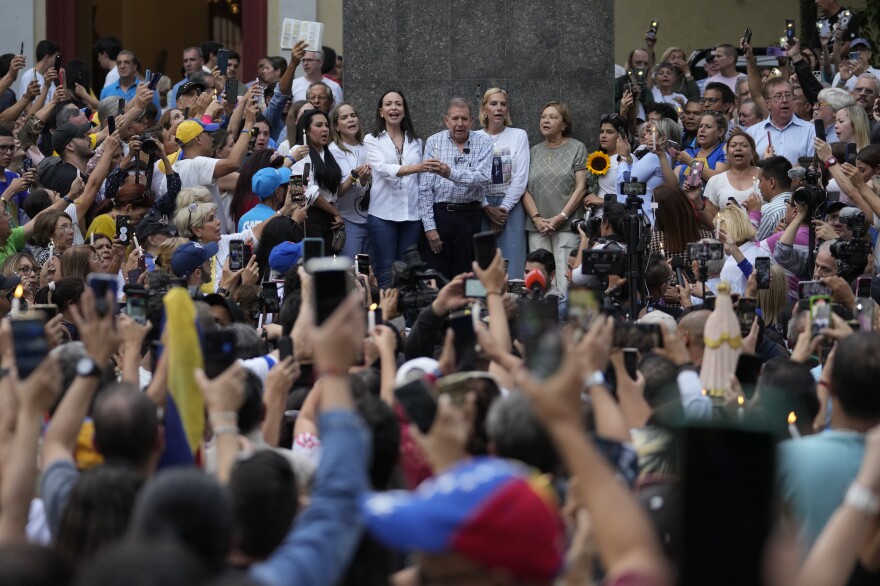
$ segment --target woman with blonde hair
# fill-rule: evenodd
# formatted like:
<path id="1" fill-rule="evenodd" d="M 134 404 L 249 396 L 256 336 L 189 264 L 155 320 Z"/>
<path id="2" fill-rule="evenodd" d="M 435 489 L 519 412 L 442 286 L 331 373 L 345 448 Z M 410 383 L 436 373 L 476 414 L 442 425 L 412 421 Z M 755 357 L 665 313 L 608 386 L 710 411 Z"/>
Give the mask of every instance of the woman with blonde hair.
<path id="1" fill-rule="evenodd" d="M 346 101 L 334 106 L 329 116 L 331 141 L 327 147 L 341 168 L 343 179 L 339 186 L 336 207 L 346 226 L 346 240 L 341 252 L 343 256 L 354 259 L 357 254 L 373 254 L 367 226 L 367 218 L 369 206 L 369 189 L 372 179 L 372 172 L 367 160 L 367 152 L 363 142 L 365 133 L 362 121 L 356 109 Z"/>
<path id="2" fill-rule="evenodd" d="M 658 62 L 666 62 L 670 64 L 674 67 L 676 74 L 676 79 L 672 88 L 673 92 L 683 94 L 689 99 L 698 100 L 701 96 L 700 90 L 689 68 L 685 51 L 681 48 L 676 46 L 670 46 L 662 55 Z"/>
<path id="3" fill-rule="evenodd" d="M 758 306 L 761 310 L 763 319 L 767 327 L 772 327 L 778 330 L 780 325 L 779 320 L 780 316 L 788 303 L 788 280 L 785 271 L 782 266 L 774 262 L 770 264 L 770 287 L 767 289 L 757 289 L 756 297 Z"/>
<path id="4" fill-rule="evenodd" d="M 94 247 L 90 245 L 81 245 L 70 248 L 63 253 L 61 259 L 60 278 L 74 278 L 85 282 L 86 278 L 89 273 L 97 273 L 101 272 L 103 267 L 101 259 Z"/>
<path id="5" fill-rule="evenodd" d="M 732 293 L 744 294 L 747 283 L 747 277 L 741 268 L 746 260 L 753 267 L 756 258 L 760 250 L 756 245 L 757 230 L 750 221 L 744 209 L 738 206 L 729 206 L 719 212 L 715 219 L 715 225 L 718 232 L 718 239 L 723 243 L 725 252 L 728 256 L 722 269 L 720 277 L 722 281 L 728 281 Z"/>
<path id="6" fill-rule="evenodd" d="M 155 264 L 157 268 L 162 270 L 171 275 L 171 257 L 176 249 L 190 241 L 186 238 L 180 237 L 170 237 L 159 244 L 155 259 Z"/>
<path id="7" fill-rule="evenodd" d="M 489 205 L 484 208 L 483 230 L 494 230 L 503 256 L 508 261 L 508 277 L 518 279 L 522 278 L 526 255 L 525 236 L 525 213 L 521 201 L 528 179 L 530 160 L 528 136 L 524 130 L 513 127 L 509 112 L 509 97 L 507 92 L 500 88 L 489 88 L 482 97 L 479 119 L 483 128 L 477 132 L 487 135 L 493 141 L 493 155 L 491 176 L 487 198 Z"/>
<path id="8" fill-rule="evenodd" d="M 870 123 L 864 109 L 858 103 L 840 108 L 836 113 L 836 123 L 835 128 L 839 142 L 844 144 L 855 143 L 857 151 L 862 149 L 870 144 Z"/>

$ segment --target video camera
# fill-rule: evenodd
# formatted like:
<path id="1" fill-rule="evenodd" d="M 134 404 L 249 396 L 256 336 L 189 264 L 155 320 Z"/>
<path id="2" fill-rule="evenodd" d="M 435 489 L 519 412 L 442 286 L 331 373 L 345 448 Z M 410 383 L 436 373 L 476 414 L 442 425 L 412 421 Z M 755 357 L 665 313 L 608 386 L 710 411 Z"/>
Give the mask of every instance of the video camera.
<path id="1" fill-rule="evenodd" d="M 624 265 L 625 249 L 615 242 L 610 242 L 604 248 L 588 249 L 583 251 L 582 273 L 585 275 L 594 275 L 602 278 L 612 275 L 623 276 L 624 272 Z"/>
<path id="2" fill-rule="evenodd" d="M 391 269 L 391 286 L 399 290 L 398 308 L 401 312 L 414 311 L 419 311 L 432 304 L 442 287 L 449 281 L 435 270 L 425 270 L 426 266 L 415 245 L 404 251 L 403 260 L 394 262 Z M 432 288 L 427 285 L 428 280 L 435 280 L 438 288 Z"/>
<path id="3" fill-rule="evenodd" d="M 823 188 L 815 184 L 808 184 L 800 187 L 792 194 L 792 200 L 795 204 L 806 206 L 814 212 L 820 209 L 827 199 L 827 193 Z"/>
<path id="4" fill-rule="evenodd" d="M 868 257 L 872 251 L 871 243 L 860 239 L 854 239 L 852 240 L 839 240 L 831 244 L 830 249 L 831 256 L 838 261 L 839 275 L 847 281 L 851 281 L 863 273 L 868 261 Z"/>

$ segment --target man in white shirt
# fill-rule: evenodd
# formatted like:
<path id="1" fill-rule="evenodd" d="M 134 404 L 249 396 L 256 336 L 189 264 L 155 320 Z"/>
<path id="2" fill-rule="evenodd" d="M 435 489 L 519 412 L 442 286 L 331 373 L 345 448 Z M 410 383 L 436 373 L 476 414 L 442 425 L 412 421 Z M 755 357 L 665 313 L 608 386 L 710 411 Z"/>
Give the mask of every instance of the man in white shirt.
<path id="1" fill-rule="evenodd" d="M 324 58 L 322 51 L 307 51 L 304 56 L 301 62 L 303 69 L 305 73 L 303 77 L 296 78 L 293 82 L 292 89 L 293 101 L 306 100 L 308 88 L 312 83 L 322 81 L 331 88 L 333 94 L 334 102 L 338 104 L 344 101 L 343 91 L 340 85 L 332 80 L 324 77 L 322 73 L 322 66 Z"/>
<path id="2" fill-rule="evenodd" d="M 249 104 L 245 111 L 245 122 L 228 157 L 224 159 L 213 159 L 212 137 L 209 133 L 219 128 L 217 124 L 205 125 L 195 120 L 186 120 L 179 125 L 175 135 L 177 141 L 181 146 L 181 153 L 177 161 L 172 164 L 173 168 L 180 176 L 182 188 L 187 188 L 201 186 L 207 188 L 211 193 L 213 201 L 217 205 L 222 234 L 235 233 L 235 228 L 227 214 L 228 206 L 223 203 L 217 185 L 217 179 L 238 171 L 247 152 L 251 131 L 254 126 L 258 108 L 256 104 Z M 162 193 L 166 192 L 165 175 L 157 168 L 153 175 L 153 193 Z"/>
<path id="3" fill-rule="evenodd" d="M 815 128 L 811 122 L 804 121 L 793 115 L 793 100 L 794 96 L 792 85 L 786 78 L 773 78 L 766 83 L 764 89 L 764 98 L 770 113 L 769 118 L 748 128 L 746 132 L 755 140 L 757 151 L 762 158 L 775 155 L 783 156 L 794 166 L 799 165 L 799 158 L 807 156 L 812 157 L 815 151 L 813 140 L 815 136 Z"/>
<path id="4" fill-rule="evenodd" d="M 45 75 L 51 69 L 56 76 L 58 72 L 53 70 L 55 58 L 60 52 L 60 48 L 50 40 L 41 40 L 36 47 L 36 62 L 34 67 L 24 69 L 21 76 L 18 94 L 20 96 L 25 94 L 29 84 L 36 78 L 42 88 L 45 81 Z M 50 102 L 53 98 L 56 86 L 54 84 L 49 87 L 46 99 L 46 103 Z"/>
<path id="5" fill-rule="evenodd" d="M 707 79 L 707 83 L 720 82 L 726 84 L 735 94 L 737 79 L 742 75 L 737 71 L 736 66 L 738 53 L 736 48 L 729 44 L 723 44 L 717 46 L 712 53 L 719 68 L 719 72 Z"/>
<path id="6" fill-rule="evenodd" d="M 104 83 L 104 88 L 116 82 L 120 78 L 116 64 L 117 55 L 122 51 L 123 46 L 120 40 L 114 37 L 104 37 L 95 43 L 93 47 L 97 57 L 98 62 L 101 68 L 108 71 Z"/>

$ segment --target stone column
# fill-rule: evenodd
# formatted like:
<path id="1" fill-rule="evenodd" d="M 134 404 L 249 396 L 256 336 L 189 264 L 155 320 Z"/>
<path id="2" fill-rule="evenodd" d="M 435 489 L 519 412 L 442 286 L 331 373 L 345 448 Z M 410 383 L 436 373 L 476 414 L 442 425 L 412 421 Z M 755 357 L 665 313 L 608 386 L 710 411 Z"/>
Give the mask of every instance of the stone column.
<path id="1" fill-rule="evenodd" d="M 599 116 L 613 110 L 614 0 L 408 0 L 344 0 L 343 29 L 345 52 L 345 97 L 357 107 L 369 131 L 381 93 L 396 87 L 405 92 L 418 134 L 424 138 L 444 128 L 442 119 L 448 99 L 456 95 L 471 100 L 476 115 L 483 92 L 495 86 L 508 90 L 514 126 L 526 129 L 533 144 L 539 141 L 538 122 L 542 105 L 551 100 L 561 100 L 569 104 L 573 114 L 573 135 L 593 149 L 596 145 Z"/>

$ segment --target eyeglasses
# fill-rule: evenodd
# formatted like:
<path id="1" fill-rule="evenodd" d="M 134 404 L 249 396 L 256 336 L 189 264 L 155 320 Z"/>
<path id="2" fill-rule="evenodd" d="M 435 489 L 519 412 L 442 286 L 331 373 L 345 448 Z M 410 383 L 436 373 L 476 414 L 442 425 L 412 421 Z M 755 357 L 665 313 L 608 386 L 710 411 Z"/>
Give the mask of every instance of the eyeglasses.
<path id="1" fill-rule="evenodd" d="M 700 98 L 699 102 L 702 104 L 712 104 L 723 101 L 720 99 L 722 98 L 707 98 L 703 97 L 705 98 Z"/>
<path id="2" fill-rule="evenodd" d="M 611 114 L 607 114 L 603 115 L 600 119 L 600 123 L 609 123 L 614 124 L 621 123 L 623 120 L 621 116 L 615 112 Z"/>
<path id="3" fill-rule="evenodd" d="M 16 148 L 17 147 L 13 144 L 14 145 L 0 145 L 0 152 L 14 152 Z"/>
<path id="4" fill-rule="evenodd" d="M 66 224 L 59 226 L 56 228 L 56 232 L 60 232 L 67 231 L 73 232 L 74 230 L 73 225 L 71 224 Z"/>
<path id="5" fill-rule="evenodd" d="M 21 266 L 13 271 L 19 276 L 30 276 L 35 272 L 33 267 L 29 266 Z"/>
<path id="6" fill-rule="evenodd" d="M 198 205 L 195 201 L 187 206 L 188 214 L 187 227 L 187 231 L 192 234 L 191 224 L 192 220 L 192 213 L 198 209 Z"/>
<path id="7" fill-rule="evenodd" d="M 778 102 L 786 101 L 790 101 L 793 97 L 792 93 L 786 92 L 788 93 L 783 93 L 775 94 L 768 99 Z"/>

